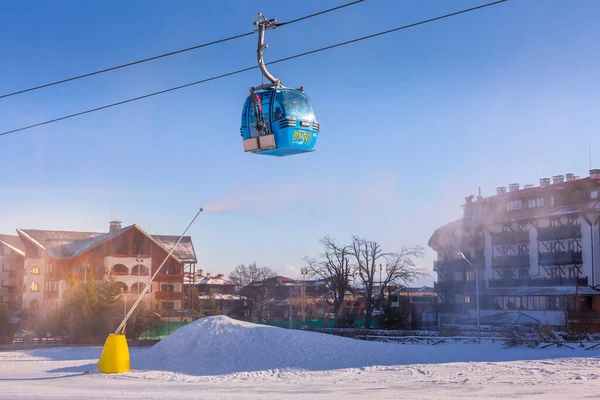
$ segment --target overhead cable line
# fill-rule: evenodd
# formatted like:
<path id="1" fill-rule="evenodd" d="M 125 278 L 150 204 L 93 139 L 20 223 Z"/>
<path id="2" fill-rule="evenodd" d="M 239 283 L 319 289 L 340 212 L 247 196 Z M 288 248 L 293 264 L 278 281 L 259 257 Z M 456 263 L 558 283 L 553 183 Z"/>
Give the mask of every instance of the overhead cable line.
<path id="1" fill-rule="evenodd" d="M 174 55 L 230 41 L 252 35 L 256 32 L 254 31 L 232 36 L 222 39 L 174 51 L 143 59 L 115 66 L 84 74 L 25 89 L 6 94 L 0 95 L 0 99 L 9 97 L 65 83 L 124 68 Z M 277 23 L 275 27 L 280 27 L 298 22 L 354 5 L 366 1 L 364 0 L 357 0 L 352 2 L 328 9 L 289 21 L 281 23 Z"/>
<path id="2" fill-rule="evenodd" d="M 71 118 L 120 105 L 151 97 L 196 85 L 238 74 L 258 68 L 258 66 L 252 66 L 223 74 L 152 93 L 99 107 L 69 115 L 16 129 L 0 133 L 0 137 L 6 135 Z M 332 45 L 272 61 L 264 64 L 267 65 L 276 64 L 339 47 L 365 40 L 413 27 L 455 16 L 499 4 L 509 0 L 500 0 L 494 2 L 462 10 L 448 14 L 399 27 Z"/>

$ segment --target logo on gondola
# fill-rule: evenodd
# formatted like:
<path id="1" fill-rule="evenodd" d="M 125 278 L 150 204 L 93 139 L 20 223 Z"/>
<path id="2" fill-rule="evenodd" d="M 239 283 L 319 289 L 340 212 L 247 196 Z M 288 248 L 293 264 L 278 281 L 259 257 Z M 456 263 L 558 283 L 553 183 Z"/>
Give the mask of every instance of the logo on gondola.
<path id="1" fill-rule="evenodd" d="M 300 131 L 294 131 L 292 139 L 292 143 L 297 144 L 308 144 L 312 141 L 313 135 L 312 133 L 298 130 Z"/>

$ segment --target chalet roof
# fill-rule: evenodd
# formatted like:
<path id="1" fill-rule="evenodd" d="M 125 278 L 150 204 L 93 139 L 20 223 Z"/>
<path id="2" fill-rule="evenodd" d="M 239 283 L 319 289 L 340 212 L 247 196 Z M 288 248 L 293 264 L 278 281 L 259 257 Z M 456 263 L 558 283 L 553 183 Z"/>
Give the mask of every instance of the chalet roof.
<path id="1" fill-rule="evenodd" d="M 136 225 L 132 225 L 109 233 L 41 230 L 31 229 L 18 229 L 17 231 L 21 237 L 32 242 L 42 250 L 46 250 L 51 257 L 60 258 L 72 258 L 82 253 L 91 249 L 110 238 L 118 236 L 131 229 L 137 229 L 146 235 L 158 245 L 168 252 L 173 248 L 179 238 L 179 236 L 149 235 Z M 184 236 L 173 252 L 173 256 L 181 262 L 196 262 L 196 257 L 190 236 Z"/>
<path id="2" fill-rule="evenodd" d="M 190 236 L 184 236 L 174 251 L 173 255 L 182 262 L 195 262 L 197 261 L 195 252 L 192 241 Z M 152 238 L 162 247 L 169 252 L 177 242 L 180 236 L 160 235 L 151 235 Z"/>
<path id="3" fill-rule="evenodd" d="M 0 234 L 0 244 L 4 245 L 12 250 L 18 254 L 23 256 L 25 255 L 24 251 L 25 247 L 19 236 L 15 235 L 10 235 Z"/>

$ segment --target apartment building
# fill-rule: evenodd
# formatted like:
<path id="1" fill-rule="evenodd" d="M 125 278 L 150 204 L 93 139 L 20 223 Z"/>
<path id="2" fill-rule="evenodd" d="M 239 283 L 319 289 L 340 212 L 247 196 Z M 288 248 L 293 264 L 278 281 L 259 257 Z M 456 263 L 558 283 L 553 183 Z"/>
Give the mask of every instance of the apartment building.
<path id="1" fill-rule="evenodd" d="M 522 315 L 530 321 L 578 331 L 600 332 L 600 272 L 600 169 L 591 169 L 588 176 L 582 178 L 571 173 L 540 179 L 539 185 L 524 185 L 514 183 L 507 187 L 498 187 L 495 196 L 470 196 L 465 198 L 463 217 L 437 229 L 430 238 L 428 245 L 438 253 L 434 264 L 437 280 L 434 287 L 442 300 L 440 308 L 441 323 L 473 323 L 476 310 L 478 288 L 480 316 L 493 323 L 494 315 L 499 322 L 509 320 L 508 314 Z"/>

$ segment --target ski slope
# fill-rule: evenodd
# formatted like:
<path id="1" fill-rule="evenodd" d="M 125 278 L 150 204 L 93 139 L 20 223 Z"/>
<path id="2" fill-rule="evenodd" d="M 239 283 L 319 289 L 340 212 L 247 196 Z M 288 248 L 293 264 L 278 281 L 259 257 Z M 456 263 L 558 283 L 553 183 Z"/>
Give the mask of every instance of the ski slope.
<path id="1" fill-rule="evenodd" d="M 82 398 L 103 399 L 202 399 L 298 399 L 408 398 L 415 399 L 486 399 L 490 398 L 549 399 L 597 398 L 600 391 L 600 350 L 542 349 L 505 349 L 499 344 L 448 344 L 435 346 L 374 343 L 322 334 L 262 326 L 233 320 L 225 317 L 210 317 L 181 328 L 152 348 L 131 348 L 132 371 L 126 374 L 104 375 L 98 373 L 95 365 L 102 349 L 98 347 L 72 347 L 0 352 L 0 399 L 78 399 Z"/>

